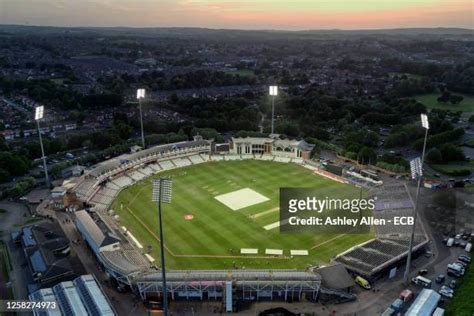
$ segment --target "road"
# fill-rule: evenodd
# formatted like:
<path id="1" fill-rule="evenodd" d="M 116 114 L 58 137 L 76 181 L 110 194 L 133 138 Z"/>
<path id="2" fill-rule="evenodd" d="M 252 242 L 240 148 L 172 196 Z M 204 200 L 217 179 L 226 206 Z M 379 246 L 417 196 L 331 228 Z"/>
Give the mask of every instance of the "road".
<path id="1" fill-rule="evenodd" d="M 29 282 L 28 277 L 21 266 L 26 260 L 22 251 L 20 248 L 14 246 L 10 240 L 10 233 L 15 226 L 15 225 L 23 223 L 25 219 L 25 214 L 29 214 L 28 208 L 23 204 L 5 201 L 0 201 L 0 209 L 5 209 L 7 212 L 3 214 L 0 224 L 0 230 L 4 232 L 1 237 L 7 245 L 10 253 L 13 269 L 10 274 L 10 281 L 13 287 L 15 299 L 24 299 L 28 297 L 27 286 Z"/>

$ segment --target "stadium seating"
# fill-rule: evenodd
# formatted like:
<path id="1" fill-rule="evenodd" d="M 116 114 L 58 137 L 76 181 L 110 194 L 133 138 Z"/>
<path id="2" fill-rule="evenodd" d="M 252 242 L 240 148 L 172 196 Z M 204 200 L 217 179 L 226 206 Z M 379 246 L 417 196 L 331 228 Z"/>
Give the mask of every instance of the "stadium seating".
<path id="1" fill-rule="evenodd" d="M 304 162 L 302 158 L 292 158 L 291 161 L 293 163 L 299 164 L 303 164 Z"/>
<path id="2" fill-rule="evenodd" d="M 291 159 L 292 158 L 283 157 L 275 156 L 275 157 L 274 161 L 278 162 L 289 163 Z"/>
<path id="3" fill-rule="evenodd" d="M 205 154 L 199 154 L 200 157 L 206 162 L 210 160 L 210 159 L 209 155 Z"/>
<path id="4" fill-rule="evenodd" d="M 146 175 L 147 177 L 153 175 L 155 172 L 156 171 L 148 166 L 145 167 L 141 169 L 140 168 L 140 172 Z"/>
<path id="5" fill-rule="evenodd" d="M 242 160 L 241 156 L 237 155 L 227 155 L 226 154 L 225 159 L 229 161 Z"/>
<path id="6" fill-rule="evenodd" d="M 242 159 L 255 159 L 255 156 L 252 154 L 245 154 L 241 155 Z"/>
<path id="7" fill-rule="evenodd" d="M 171 161 L 176 165 L 176 166 L 180 168 L 181 167 L 185 167 L 190 165 L 193 163 L 186 157 L 182 158 L 176 158 Z"/>
<path id="8" fill-rule="evenodd" d="M 149 164 L 148 167 L 152 169 L 153 169 L 155 174 L 160 171 L 161 171 L 161 167 L 157 164 L 155 163 L 151 163 L 153 164 Z"/>
<path id="9" fill-rule="evenodd" d="M 169 170 L 175 168 L 176 168 L 176 167 L 171 160 L 164 160 L 166 161 L 161 161 L 159 162 L 159 166 L 164 170 Z"/>
<path id="10" fill-rule="evenodd" d="M 135 170 L 127 174 L 135 181 L 139 181 L 145 178 L 147 176 L 144 174 L 139 170 Z"/>
<path id="11" fill-rule="evenodd" d="M 91 193 L 92 189 L 95 184 L 97 180 L 94 178 L 86 178 L 76 187 L 75 191 L 77 195 L 85 197 L 89 195 Z"/>
<path id="12" fill-rule="evenodd" d="M 267 161 L 273 161 L 275 157 L 276 156 L 271 155 L 267 155 L 263 154 L 263 155 L 257 157 L 257 159 Z"/>
<path id="13" fill-rule="evenodd" d="M 113 183 L 119 187 L 121 188 L 125 188 L 125 187 L 129 186 L 135 182 L 129 177 L 127 176 L 122 176 L 118 178 L 113 180 Z"/>
<path id="14" fill-rule="evenodd" d="M 205 162 L 201 156 L 199 155 L 192 155 L 188 157 L 190 161 L 194 164 L 197 164 Z"/>

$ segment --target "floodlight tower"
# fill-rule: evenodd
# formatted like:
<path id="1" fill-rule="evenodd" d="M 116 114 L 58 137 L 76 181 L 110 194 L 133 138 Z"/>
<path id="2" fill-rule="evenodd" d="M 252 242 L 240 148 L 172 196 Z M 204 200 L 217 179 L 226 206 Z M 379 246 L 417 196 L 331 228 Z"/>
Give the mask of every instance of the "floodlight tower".
<path id="1" fill-rule="evenodd" d="M 137 89 L 137 98 L 139 103 L 140 119 L 141 128 L 141 132 L 142 148 L 145 149 L 145 145 L 144 132 L 143 124 L 142 107 L 141 101 L 144 97 L 145 99 L 145 89 Z"/>
<path id="2" fill-rule="evenodd" d="M 272 110 L 271 127 L 271 134 L 274 134 L 274 100 L 276 95 L 277 97 L 278 93 L 278 86 L 270 86 L 269 89 L 269 94 L 272 98 Z"/>
<path id="3" fill-rule="evenodd" d="M 429 125 L 427 114 L 421 114 L 421 120 L 422 126 L 425 130 L 425 134 L 423 147 L 421 159 L 418 157 L 410 161 L 410 166 L 412 179 L 417 179 L 417 188 L 415 198 L 414 212 L 413 221 L 412 231 L 411 231 L 409 247 L 407 257 L 406 267 L 404 277 L 404 283 L 408 284 L 409 275 L 413 248 L 417 217 L 418 209 L 418 204 L 419 196 L 423 174 L 423 166 L 426 147 Z"/>
<path id="4" fill-rule="evenodd" d="M 43 167 L 45 175 L 45 181 L 48 188 L 50 185 L 47 167 L 46 158 L 43 145 L 41 132 L 40 129 L 40 120 L 43 119 L 44 115 L 44 106 L 39 106 L 35 108 L 35 120 L 37 124 L 37 129 L 39 137 L 41 150 L 42 157 L 43 163 Z"/>
<path id="5" fill-rule="evenodd" d="M 165 258 L 164 247 L 163 232 L 161 204 L 164 203 L 171 203 L 172 193 L 172 182 L 171 178 L 167 177 L 163 177 L 153 181 L 152 200 L 153 202 L 157 202 L 158 206 L 159 223 L 160 235 L 160 250 L 161 264 L 163 293 L 163 305 L 164 315 L 167 316 L 169 315 L 168 306 L 168 301 L 166 283 Z"/>

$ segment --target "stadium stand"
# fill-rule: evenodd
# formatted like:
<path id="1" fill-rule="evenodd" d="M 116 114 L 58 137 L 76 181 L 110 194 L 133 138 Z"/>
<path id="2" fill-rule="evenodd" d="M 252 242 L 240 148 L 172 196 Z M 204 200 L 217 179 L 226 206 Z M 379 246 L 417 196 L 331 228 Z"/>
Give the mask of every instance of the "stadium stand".
<path id="1" fill-rule="evenodd" d="M 174 168 L 175 168 L 175 166 L 171 160 L 164 160 L 166 161 L 161 161 L 159 162 L 159 166 L 160 166 L 162 170 L 170 170 Z"/>
<path id="2" fill-rule="evenodd" d="M 139 170 L 135 170 L 127 174 L 130 178 L 131 178 L 136 182 L 137 182 L 145 178 L 147 176 L 144 174 Z"/>
<path id="3" fill-rule="evenodd" d="M 197 164 L 205 162 L 205 160 L 199 155 L 192 155 L 188 157 L 191 161 L 193 164 Z"/>
<path id="4" fill-rule="evenodd" d="M 130 177 L 126 176 L 122 176 L 118 178 L 113 180 L 113 183 L 119 187 L 121 189 L 122 189 L 133 184 L 133 180 Z"/>
<path id="5" fill-rule="evenodd" d="M 185 167 L 190 165 L 193 163 L 190 160 L 185 157 L 183 158 L 178 158 L 172 159 L 172 161 L 176 167 L 180 168 L 181 167 Z"/>
<path id="6" fill-rule="evenodd" d="M 199 156 L 206 162 L 210 160 L 210 159 L 209 155 L 200 154 Z"/>
<path id="7" fill-rule="evenodd" d="M 143 167 L 140 171 L 142 173 L 147 177 L 148 177 L 154 174 L 155 172 L 155 170 L 154 170 L 148 166 Z"/>
<path id="8" fill-rule="evenodd" d="M 230 155 L 226 155 L 225 158 L 226 160 L 233 161 L 238 160 L 242 160 L 242 157 L 238 155 L 234 155 L 228 154 Z"/>
<path id="9" fill-rule="evenodd" d="M 161 171 L 162 168 L 156 163 L 152 163 L 147 166 L 155 171 L 153 172 L 156 173 L 160 171 Z"/>
<path id="10" fill-rule="evenodd" d="M 292 158 L 291 161 L 293 163 L 299 164 L 303 164 L 304 162 L 302 158 Z"/>
<path id="11" fill-rule="evenodd" d="M 377 279 L 384 273 L 400 262 L 404 260 L 408 253 L 410 235 L 412 230 L 410 225 L 396 225 L 387 221 L 385 225 L 376 225 L 376 238 L 336 256 L 332 261 L 344 264 L 348 270 L 361 275 L 366 278 L 372 280 Z M 402 185 L 388 185 L 374 189 L 371 193 L 377 201 L 375 210 L 373 215 L 375 219 L 393 220 L 394 216 L 413 216 L 413 206 L 407 188 Z M 417 254 L 422 251 L 429 241 L 420 220 L 415 230 L 415 235 L 413 251 Z"/>
<path id="12" fill-rule="evenodd" d="M 291 158 L 284 157 L 280 157 L 276 156 L 274 160 L 275 161 L 277 162 L 288 163 L 290 162 Z"/>
<path id="13" fill-rule="evenodd" d="M 261 156 L 257 156 L 257 159 L 267 161 L 273 161 L 275 157 L 276 156 L 271 155 L 267 155 L 263 154 Z"/>
<path id="14" fill-rule="evenodd" d="M 78 196 L 83 197 L 87 197 L 88 195 L 92 190 L 97 181 L 95 178 L 84 178 L 82 182 L 76 187 L 75 191 Z"/>

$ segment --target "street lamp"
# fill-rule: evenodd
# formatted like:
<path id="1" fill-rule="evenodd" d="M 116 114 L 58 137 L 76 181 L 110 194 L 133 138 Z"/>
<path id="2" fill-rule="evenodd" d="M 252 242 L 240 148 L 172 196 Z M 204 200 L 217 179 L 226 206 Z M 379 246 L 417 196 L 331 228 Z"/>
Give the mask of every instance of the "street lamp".
<path id="1" fill-rule="evenodd" d="M 274 100 L 276 95 L 277 97 L 278 93 L 278 86 L 270 86 L 269 89 L 269 93 L 271 97 L 272 95 L 272 110 L 271 127 L 271 134 L 274 134 Z"/>
<path id="2" fill-rule="evenodd" d="M 425 130 L 424 142 L 423 147 L 421 159 L 418 157 L 410 161 L 410 166 L 412 179 L 418 179 L 417 188 L 415 198 L 414 213 L 412 231 L 411 231 L 409 247 L 408 252 L 405 272 L 404 277 L 404 283 L 408 285 L 408 281 L 410 269 L 414 240 L 418 210 L 418 204 L 419 196 L 423 174 L 423 166 L 425 153 L 428 134 L 429 127 L 429 123 L 428 118 L 426 114 L 421 114 L 421 120 L 422 126 Z"/>
<path id="3" fill-rule="evenodd" d="M 158 206 L 159 221 L 160 237 L 160 245 L 161 267 L 162 274 L 163 298 L 163 305 L 164 315 L 167 316 L 169 315 L 168 306 L 167 289 L 166 284 L 165 259 L 164 246 L 163 234 L 162 215 L 161 206 L 162 202 L 165 203 L 171 203 L 172 195 L 172 182 L 171 178 L 167 177 L 163 177 L 159 179 L 153 180 L 152 197 L 152 202 L 157 202 Z"/>
<path id="4" fill-rule="evenodd" d="M 141 132 L 142 148 L 145 149 L 144 128 L 143 130 L 143 119 L 142 112 L 141 99 L 145 98 L 145 89 L 137 89 L 137 98 L 139 103 L 140 119 L 141 128 Z"/>
<path id="5" fill-rule="evenodd" d="M 43 161 L 43 165 L 45 176 L 45 181 L 48 188 L 50 184 L 49 181 L 48 171 L 47 168 L 46 157 L 44 152 L 44 148 L 40 129 L 40 121 L 44 116 L 44 106 L 39 106 L 35 108 L 35 120 L 37 124 L 37 129 L 39 137 L 41 150 L 42 157 Z"/>

